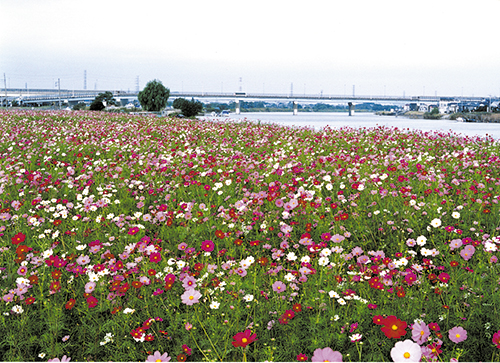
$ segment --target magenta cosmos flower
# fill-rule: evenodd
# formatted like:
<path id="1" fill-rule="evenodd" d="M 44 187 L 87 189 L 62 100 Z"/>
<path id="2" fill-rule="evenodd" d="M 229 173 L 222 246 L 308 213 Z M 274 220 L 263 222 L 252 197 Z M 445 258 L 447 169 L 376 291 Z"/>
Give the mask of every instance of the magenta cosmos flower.
<path id="1" fill-rule="evenodd" d="M 190 290 L 186 290 L 181 296 L 181 301 L 187 305 L 192 305 L 199 302 L 199 298 L 202 296 L 201 293 L 196 290 L 192 289 L 188 289 Z"/>
<path id="2" fill-rule="evenodd" d="M 466 340 L 467 338 L 467 332 L 464 328 L 456 326 L 449 330 L 449 339 L 455 343 L 458 343 Z"/>
<path id="3" fill-rule="evenodd" d="M 160 354 L 160 352 L 159 351 L 155 351 L 153 355 L 149 355 L 146 360 L 146 362 L 169 362 L 171 359 L 172 358 L 168 356 L 168 353 Z"/>
<path id="4" fill-rule="evenodd" d="M 315 350 L 311 359 L 312 362 L 342 362 L 342 354 L 337 351 L 333 351 L 331 348 L 327 347 L 323 349 L 319 348 Z"/>
<path id="5" fill-rule="evenodd" d="M 395 345 L 391 350 L 391 357 L 394 362 L 419 362 L 422 355 L 421 348 L 418 344 L 411 341 L 408 339 L 404 341 L 399 341 L 395 343 Z"/>
<path id="6" fill-rule="evenodd" d="M 279 281 L 276 281 L 272 286 L 273 291 L 280 293 L 286 290 L 286 286 L 283 282 Z"/>
<path id="7" fill-rule="evenodd" d="M 206 252 L 210 252 L 214 250 L 215 246 L 214 242 L 210 240 L 205 240 L 202 244 L 201 249 Z"/>

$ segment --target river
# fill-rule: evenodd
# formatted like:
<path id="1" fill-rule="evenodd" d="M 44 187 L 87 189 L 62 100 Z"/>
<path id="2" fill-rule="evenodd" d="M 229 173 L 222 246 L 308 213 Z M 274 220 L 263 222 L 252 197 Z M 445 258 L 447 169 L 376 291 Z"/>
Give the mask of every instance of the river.
<path id="1" fill-rule="evenodd" d="M 394 127 L 402 129 L 419 129 L 425 131 L 442 131 L 447 132 L 451 131 L 464 136 L 490 136 L 496 139 L 500 139 L 500 124 L 488 123 L 467 123 L 444 119 L 440 120 L 412 119 L 400 116 L 379 116 L 372 113 L 356 113 L 352 116 L 342 112 L 333 112 L 299 113 L 295 116 L 290 112 L 268 112 L 246 113 L 234 114 L 230 114 L 229 119 L 239 120 L 244 119 L 269 123 L 273 123 L 290 126 L 309 127 L 319 130 L 327 125 L 332 128 L 338 128 L 347 126 L 352 127 L 364 127 L 369 128 L 381 126 Z M 227 118 L 204 116 L 210 119 L 218 119 L 222 120 Z"/>

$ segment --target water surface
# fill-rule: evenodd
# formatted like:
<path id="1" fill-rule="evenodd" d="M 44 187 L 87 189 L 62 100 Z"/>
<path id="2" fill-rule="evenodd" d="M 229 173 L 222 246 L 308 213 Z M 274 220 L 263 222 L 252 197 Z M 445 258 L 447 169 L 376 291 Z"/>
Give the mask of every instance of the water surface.
<path id="1" fill-rule="evenodd" d="M 304 127 L 311 127 L 318 130 L 326 126 L 333 128 L 350 127 L 364 127 L 369 128 L 381 126 L 394 127 L 413 130 L 418 129 L 425 131 L 442 131 L 447 132 L 451 131 L 464 136 L 479 136 L 484 137 L 487 135 L 500 140 L 500 124 L 490 123 L 467 123 L 444 119 L 439 120 L 412 119 L 399 116 L 379 116 L 372 113 L 356 113 L 352 116 L 342 112 L 334 112 L 298 113 L 298 115 L 294 115 L 290 112 L 259 112 L 253 113 L 230 114 L 229 118 L 237 120 L 244 119 L 269 123 L 274 123 L 282 125 Z M 216 118 L 205 116 L 210 119 L 228 119 L 226 118 Z"/>

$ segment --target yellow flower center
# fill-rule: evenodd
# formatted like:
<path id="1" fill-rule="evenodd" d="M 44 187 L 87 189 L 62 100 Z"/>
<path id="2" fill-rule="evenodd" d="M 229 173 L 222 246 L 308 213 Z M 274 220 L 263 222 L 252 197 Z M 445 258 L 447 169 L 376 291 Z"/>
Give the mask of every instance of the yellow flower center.
<path id="1" fill-rule="evenodd" d="M 194 299 L 194 296 L 189 296 L 189 299 L 192 300 Z"/>
<path id="2" fill-rule="evenodd" d="M 406 359 L 410 358 L 410 353 L 406 352 L 403 354 L 403 357 Z"/>
<path id="3" fill-rule="evenodd" d="M 426 333 L 422 330 L 421 332 L 420 332 L 421 337 L 422 336 Z"/>
<path id="4" fill-rule="evenodd" d="M 162 362 L 162 360 L 160 359 L 158 359 L 154 362 Z"/>
<path id="5" fill-rule="evenodd" d="M 456 338 L 460 338 L 460 334 L 457 333 L 456 336 Z"/>
<path id="6" fill-rule="evenodd" d="M 242 338 L 242 342 L 245 343 L 248 341 L 246 338 Z"/>
<path id="7" fill-rule="evenodd" d="M 391 330 L 397 330 L 398 329 L 397 325 L 393 325 L 391 328 L 393 329 Z"/>

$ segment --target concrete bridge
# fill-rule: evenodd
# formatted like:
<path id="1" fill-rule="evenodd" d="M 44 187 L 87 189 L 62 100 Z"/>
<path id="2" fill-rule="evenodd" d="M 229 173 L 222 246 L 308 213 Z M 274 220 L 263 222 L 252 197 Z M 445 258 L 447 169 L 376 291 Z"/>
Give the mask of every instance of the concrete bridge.
<path id="1" fill-rule="evenodd" d="M 393 103 L 438 102 L 444 99 L 453 100 L 457 102 L 479 102 L 483 101 L 489 97 L 411 96 L 347 95 L 305 94 L 301 95 L 297 94 L 272 94 L 237 92 L 228 93 L 216 92 L 174 92 L 170 93 L 169 99 L 184 98 L 207 99 L 227 99 L 234 100 L 236 104 L 236 113 L 240 114 L 240 102 L 243 100 L 288 100 L 293 102 L 293 113 L 298 114 L 298 103 L 306 101 L 329 102 L 344 102 L 348 104 L 350 116 L 354 113 L 355 104 L 363 102 Z M 89 103 L 100 93 L 106 92 L 102 90 L 96 90 L 92 91 L 86 90 L 22 89 L 4 89 L 4 97 L 2 97 L 2 104 L 16 100 L 21 104 L 25 106 L 36 106 L 51 105 L 60 106 L 66 103 L 71 106 L 81 102 Z M 123 106 L 137 99 L 138 92 L 112 91 L 114 98 Z"/>

